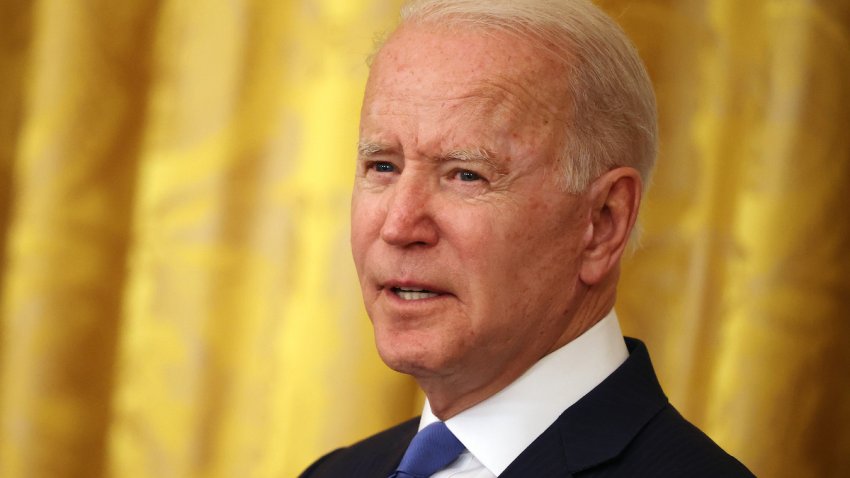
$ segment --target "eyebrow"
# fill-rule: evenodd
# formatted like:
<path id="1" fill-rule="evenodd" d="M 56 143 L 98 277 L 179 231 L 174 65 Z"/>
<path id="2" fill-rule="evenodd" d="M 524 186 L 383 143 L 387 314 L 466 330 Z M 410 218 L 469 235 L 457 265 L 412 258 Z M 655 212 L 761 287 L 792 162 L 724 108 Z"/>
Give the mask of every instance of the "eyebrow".
<path id="1" fill-rule="evenodd" d="M 358 156 L 361 157 L 369 157 L 374 156 L 380 153 L 385 153 L 391 149 L 382 144 L 364 141 L 360 141 L 357 146 Z"/>
<path id="2" fill-rule="evenodd" d="M 452 150 L 435 158 L 437 161 L 447 161 L 454 160 L 466 162 L 481 162 L 487 164 L 495 169 L 500 169 L 494 159 L 494 155 L 486 149 L 482 147 L 475 147 L 467 149 L 458 149 Z M 367 158 L 382 154 L 392 153 L 395 149 L 379 143 L 360 141 L 357 146 L 358 156 L 362 158 Z"/>
<path id="3" fill-rule="evenodd" d="M 495 166 L 493 156 L 490 152 L 485 149 L 480 147 L 469 149 L 463 149 L 453 150 L 443 155 L 442 154 L 442 159 L 447 160 L 472 161 L 483 162 Z"/>

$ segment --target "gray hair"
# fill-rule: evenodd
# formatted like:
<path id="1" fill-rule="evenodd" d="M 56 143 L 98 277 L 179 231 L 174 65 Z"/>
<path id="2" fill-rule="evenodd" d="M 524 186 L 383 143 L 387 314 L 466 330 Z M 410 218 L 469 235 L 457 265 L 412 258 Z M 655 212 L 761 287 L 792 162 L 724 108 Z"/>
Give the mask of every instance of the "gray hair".
<path id="1" fill-rule="evenodd" d="M 403 7 L 401 13 L 402 22 L 434 22 L 445 25 L 478 27 L 502 31 L 540 46 L 551 53 L 566 69 L 567 109 L 570 113 L 565 133 L 565 148 L 559 160 L 564 167 L 564 187 L 571 192 L 581 192 L 595 179 L 614 167 L 631 166 L 640 173 L 644 187 L 648 186 L 657 151 L 657 118 L 655 98 L 650 80 L 634 46 L 617 24 L 589 0 L 411 0 Z"/>

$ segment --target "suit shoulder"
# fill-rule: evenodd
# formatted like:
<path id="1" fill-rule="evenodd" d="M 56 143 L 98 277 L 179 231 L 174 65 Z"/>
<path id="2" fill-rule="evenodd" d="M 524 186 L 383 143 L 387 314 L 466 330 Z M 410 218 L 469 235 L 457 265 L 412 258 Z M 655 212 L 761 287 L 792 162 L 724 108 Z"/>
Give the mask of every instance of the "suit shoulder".
<path id="1" fill-rule="evenodd" d="M 304 478 L 313 478 L 336 477 L 344 476 L 353 478 L 389 475 L 396 467 L 408 445 L 418 429 L 419 418 L 417 417 L 376 434 L 347 447 L 337 449 L 321 457 L 303 472 L 299 477 Z"/>
<path id="2" fill-rule="evenodd" d="M 741 462 L 726 452 L 703 432 L 684 418 L 673 406 L 668 404 L 646 425 L 618 458 L 616 466 L 622 469 L 625 476 L 680 477 L 750 477 L 754 476 Z"/>

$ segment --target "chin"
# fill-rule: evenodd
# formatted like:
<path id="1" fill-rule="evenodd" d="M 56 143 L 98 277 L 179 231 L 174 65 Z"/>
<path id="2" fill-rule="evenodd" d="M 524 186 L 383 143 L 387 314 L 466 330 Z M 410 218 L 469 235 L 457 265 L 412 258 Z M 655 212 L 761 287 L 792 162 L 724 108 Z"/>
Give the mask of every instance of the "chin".
<path id="1" fill-rule="evenodd" d="M 384 333 L 376 330 L 375 337 L 377 351 L 383 362 L 391 369 L 397 372 L 418 377 L 428 376 L 438 374 L 446 365 L 444 358 L 429 338 L 424 338 L 413 332 L 406 332 Z"/>

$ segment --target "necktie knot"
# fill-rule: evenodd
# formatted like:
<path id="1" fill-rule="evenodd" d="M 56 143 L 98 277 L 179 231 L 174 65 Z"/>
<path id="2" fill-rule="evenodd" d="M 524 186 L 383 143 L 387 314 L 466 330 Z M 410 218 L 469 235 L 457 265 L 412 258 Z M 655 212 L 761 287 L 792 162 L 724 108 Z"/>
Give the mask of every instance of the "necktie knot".
<path id="1" fill-rule="evenodd" d="M 391 478 L 425 478 L 429 477 L 455 460 L 466 447 L 458 440 L 443 422 L 435 422 L 425 427 L 416 434 L 405 453 L 398 468 Z"/>

